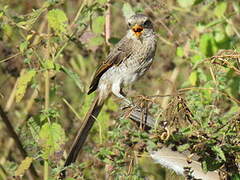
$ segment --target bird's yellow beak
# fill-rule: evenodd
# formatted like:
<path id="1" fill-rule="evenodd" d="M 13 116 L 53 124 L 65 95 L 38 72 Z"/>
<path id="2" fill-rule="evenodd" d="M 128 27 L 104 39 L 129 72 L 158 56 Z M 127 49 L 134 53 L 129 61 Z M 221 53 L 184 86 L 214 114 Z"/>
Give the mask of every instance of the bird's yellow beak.
<path id="1" fill-rule="evenodd" d="M 132 28 L 132 30 L 137 38 L 138 38 L 142 35 L 143 27 L 137 24 L 135 24 Z"/>

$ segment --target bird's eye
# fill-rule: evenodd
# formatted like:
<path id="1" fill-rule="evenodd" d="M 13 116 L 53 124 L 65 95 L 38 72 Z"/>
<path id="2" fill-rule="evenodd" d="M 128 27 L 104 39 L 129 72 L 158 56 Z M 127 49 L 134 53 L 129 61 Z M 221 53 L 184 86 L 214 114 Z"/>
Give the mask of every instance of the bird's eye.
<path id="1" fill-rule="evenodd" d="M 146 20 L 143 25 L 144 27 L 148 27 L 151 26 L 151 21 L 150 20 Z"/>
<path id="2" fill-rule="evenodd" d="M 128 26 L 131 27 L 131 23 L 129 21 Z"/>

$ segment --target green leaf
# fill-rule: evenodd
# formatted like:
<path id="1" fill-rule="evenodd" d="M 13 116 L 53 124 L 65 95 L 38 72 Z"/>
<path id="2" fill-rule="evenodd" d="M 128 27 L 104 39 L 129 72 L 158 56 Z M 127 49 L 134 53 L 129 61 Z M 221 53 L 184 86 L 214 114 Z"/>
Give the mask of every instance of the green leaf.
<path id="1" fill-rule="evenodd" d="M 227 2 L 219 2 L 215 8 L 214 10 L 214 14 L 219 18 L 223 16 L 224 16 L 224 14 L 227 8 Z"/>
<path id="2" fill-rule="evenodd" d="M 177 0 L 178 3 L 181 7 L 186 8 L 191 7 L 193 4 L 194 6 L 195 0 Z"/>
<path id="3" fill-rule="evenodd" d="M 185 144 L 178 146 L 177 149 L 179 152 L 182 152 L 188 149 L 190 146 L 189 144 Z"/>
<path id="4" fill-rule="evenodd" d="M 203 59 L 202 56 L 198 55 L 193 55 L 195 56 L 191 57 L 191 62 L 195 64 L 199 62 Z"/>
<path id="5" fill-rule="evenodd" d="M 100 34 L 105 31 L 104 30 L 105 18 L 103 16 L 99 16 L 94 19 L 93 20 L 92 27 L 92 31 L 97 34 Z"/>
<path id="6" fill-rule="evenodd" d="M 43 61 L 43 67 L 46 69 L 51 70 L 49 69 L 54 69 L 55 67 L 55 65 L 53 61 L 48 59 L 47 59 Z"/>
<path id="7" fill-rule="evenodd" d="M 190 82 L 192 86 L 196 86 L 198 78 L 197 73 L 197 71 L 194 71 L 190 74 L 189 78 L 189 82 Z"/>
<path id="8" fill-rule="evenodd" d="M 45 123 L 41 128 L 39 135 L 39 143 L 42 148 L 42 157 L 45 159 L 47 159 L 56 152 L 61 150 L 66 140 L 65 133 L 64 131 L 60 125 L 56 123 Z"/>
<path id="9" fill-rule="evenodd" d="M 213 146 L 212 149 L 213 151 L 217 153 L 217 154 L 222 160 L 226 161 L 226 158 L 223 151 L 222 151 L 221 147 L 217 146 Z"/>
<path id="10" fill-rule="evenodd" d="M 179 57 L 183 57 L 184 55 L 184 48 L 182 47 L 177 47 L 176 55 Z"/>
<path id="11" fill-rule="evenodd" d="M 231 179 L 234 180 L 240 180 L 240 174 L 234 174 Z"/>
<path id="12" fill-rule="evenodd" d="M 4 33 L 4 35 L 5 35 L 9 37 L 11 37 L 13 33 L 13 28 L 8 24 L 3 24 L 2 27 L 1 27 Z"/>
<path id="13" fill-rule="evenodd" d="M 33 9 L 33 11 L 22 18 L 22 21 L 18 22 L 17 25 L 20 26 L 25 26 L 25 28 L 30 30 L 31 29 L 33 24 L 36 22 L 37 22 L 37 21 L 41 14 L 47 10 L 47 7 L 49 7 L 49 4 L 48 3 L 44 3 L 42 7 L 36 10 Z"/>
<path id="14" fill-rule="evenodd" d="M 65 14 L 62 10 L 58 9 L 52 9 L 54 10 L 50 10 L 47 15 L 48 22 L 51 28 L 59 35 L 61 35 L 61 34 L 66 32 L 66 28 L 68 19 L 67 18 Z"/>
<path id="15" fill-rule="evenodd" d="M 224 31 L 222 30 L 217 30 L 219 31 L 215 31 L 214 38 L 215 36 L 215 40 L 217 43 L 221 43 L 225 41 L 226 41 L 227 37 Z"/>
<path id="16" fill-rule="evenodd" d="M 27 126 L 30 131 L 32 136 L 35 141 L 36 143 L 39 137 L 40 127 L 39 123 L 40 125 L 39 120 L 40 122 L 39 118 L 36 118 L 39 116 L 35 116 L 35 118 L 31 117 L 32 118 L 28 119 L 27 124 Z"/>
<path id="17" fill-rule="evenodd" d="M 119 38 L 112 37 L 108 40 L 109 42 L 110 43 L 114 45 L 116 44 L 121 40 Z"/>
<path id="18" fill-rule="evenodd" d="M 130 4 L 128 3 L 124 3 L 122 10 L 123 12 L 123 16 L 124 14 L 125 19 L 127 19 L 133 15 L 135 14 Z"/>
<path id="19" fill-rule="evenodd" d="M 19 46 L 20 52 L 22 53 L 27 49 L 28 45 L 28 41 L 26 41 L 22 42 Z"/>
<path id="20" fill-rule="evenodd" d="M 191 134 L 192 133 L 192 129 L 190 127 L 186 127 L 186 128 L 181 129 L 181 133 L 186 134 L 184 135 Z"/>
<path id="21" fill-rule="evenodd" d="M 28 84 L 36 74 L 36 71 L 34 70 L 31 70 L 27 71 L 19 77 L 18 81 L 17 82 L 16 98 L 16 102 L 19 103 L 22 99 L 24 95 Z"/>
<path id="22" fill-rule="evenodd" d="M 61 66 L 61 70 L 69 76 L 74 82 L 81 91 L 83 91 L 83 87 L 82 82 L 80 79 L 80 78 L 77 73 L 76 73 L 69 69 L 63 66 Z"/>
<path id="23" fill-rule="evenodd" d="M 209 34 L 203 34 L 200 39 L 199 48 L 202 53 L 207 57 L 209 57 L 216 53 L 218 49 L 214 38 L 212 34 L 208 33 Z"/>
<path id="24" fill-rule="evenodd" d="M 99 5 L 100 4 L 104 4 L 107 3 L 107 0 L 98 0 Z"/>
<path id="25" fill-rule="evenodd" d="M 94 46 L 98 46 L 104 43 L 104 41 L 103 37 L 99 36 L 98 36 L 91 38 L 91 40 L 89 42 L 89 46 L 94 47 Z"/>
<path id="26" fill-rule="evenodd" d="M 24 174 L 25 172 L 30 166 L 33 160 L 34 159 L 30 157 L 26 157 L 21 163 L 15 172 L 15 176 L 19 176 Z"/>
<path id="27" fill-rule="evenodd" d="M 206 157 L 202 162 L 202 167 L 205 172 L 209 171 L 213 171 L 221 167 L 222 165 L 223 164 L 219 162 L 214 159 L 215 158 L 210 157 Z"/>

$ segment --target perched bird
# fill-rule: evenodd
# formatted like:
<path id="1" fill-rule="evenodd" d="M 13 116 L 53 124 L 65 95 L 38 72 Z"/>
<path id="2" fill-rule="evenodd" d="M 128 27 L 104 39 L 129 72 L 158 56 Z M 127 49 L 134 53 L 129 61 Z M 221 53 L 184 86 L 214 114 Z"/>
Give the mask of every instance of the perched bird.
<path id="1" fill-rule="evenodd" d="M 128 20 L 129 31 L 127 33 L 110 53 L 107 58 L 105 62 L 98 68 L 91 83 L 88 94 L 89 94 L 96 90 L 99 92 L 100 101 L 105 99 L 111 92 L 118 97 L 126 100 L 122 92 L 122 86 L 129 84 L 133 82 L 143 75 L 149 68 L 152 63 L 156 48 L 156 37 L 154 32 L 152 23 L 147 16 L 142 14 L 132 15 Z"/>
<path id="2" fill-rule="evenodd" d="M 77 156 L 83 145 L 91 128 L 103 105 L 105 101 L 110 94 L 113 94 L 129 103 L 129 101 L 122 92 L 123 85 L 127 85 L 133 82 L 143 75 L 149 68 L 152 64 L 156 49 L 156 37 L 153 29 L 153 25 L 149 18 L 145 15 L 141 14 L 137 14 L 132 16 L 127 20 L 128 26 L 128 30 L 126 34 L 116 45 L 111 51 L 104 62 L 97 68 L 89 89 L 88 94 L 90 94 L 96 90 L 98 94 L 84 119 L 84 122 L 74 141 L 69 154 L 65 163 L 65 167 L 69 165 L 76 160 Z"/>

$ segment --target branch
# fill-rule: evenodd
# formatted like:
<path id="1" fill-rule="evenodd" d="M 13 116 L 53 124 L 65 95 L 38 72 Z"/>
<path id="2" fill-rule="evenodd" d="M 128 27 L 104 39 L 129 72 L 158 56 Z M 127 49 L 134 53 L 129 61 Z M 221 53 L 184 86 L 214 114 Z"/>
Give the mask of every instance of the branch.
<path id="1" fill-rule="evenodd" d="M 6 113 L 6 111 L 5 113 L 3 109 L 0 105 L 0 116 L 2 119 L 7 128 L 9 135 L 10 136 L 13 138 L 21 154 L 23 159 L 25 159 L 26 156 L 27 158 L 27 153 L 23 147 L 23 146 L 20 140 L 11 123 Z M 33 165 L 31 165 L 30 168 L 31 175 L 34 177 L 38 177 L 37 171 L 35 169 Z M 33 177 L 32 179 L 34 179 Z"/>
<path id="2" fill-rule="evenodd" d="M 192 158 L 191 162 L 188 162 L 190 154 L 190 152 L 180 153 L 176 151 L 174 151 L 170 148 L 162 146 L 164 147 L 156 151 L 149 152 L 151 157 L 158 163 L 167 168 L 174 170 L 176 173 L 181 174 L 187 177 L 191 176 L 193 179 L 198 178 L 205 179 L 218 180 L 219 178 L 218 171 L 213 171 L 205 173 L 204 173 L 202 169 L 201 164 L 197 159 L 199 159 L 199 157 L 195 155 Z M 128 117 L 133 121 L 141 125 L 146 130 L 153 128 L 154 128 L 157 123 L 157 120 L 156 120 L 144 110 L 139 108 L 135 107 L 128 113 Z M 192 173 L 190 172 L 193 171 Z"/>

